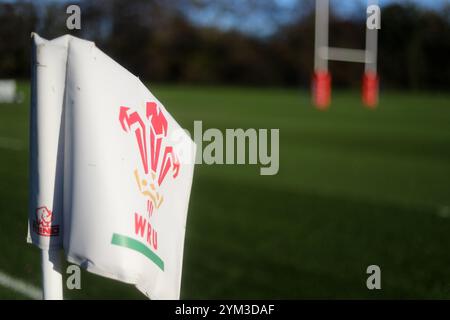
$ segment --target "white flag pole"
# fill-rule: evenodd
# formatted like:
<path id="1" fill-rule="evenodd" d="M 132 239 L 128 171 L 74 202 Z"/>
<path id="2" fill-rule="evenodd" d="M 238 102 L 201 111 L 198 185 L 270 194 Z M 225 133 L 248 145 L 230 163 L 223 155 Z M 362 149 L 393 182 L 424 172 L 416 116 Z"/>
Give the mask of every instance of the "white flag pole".
<path id="1" fill-rule="evenodd" d="M 42 277 L 43 289 L 43 300 L 63 300 L 63 293 L 61 259 L 61 249 L 50 249 L 48 250 L 41 250 Z"/>

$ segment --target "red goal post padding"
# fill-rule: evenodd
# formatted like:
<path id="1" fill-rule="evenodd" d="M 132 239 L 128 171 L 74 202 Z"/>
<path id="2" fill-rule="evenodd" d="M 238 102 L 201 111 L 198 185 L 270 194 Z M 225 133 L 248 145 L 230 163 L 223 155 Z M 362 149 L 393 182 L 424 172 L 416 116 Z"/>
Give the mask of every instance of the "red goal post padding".
<path id="1" fill-rule="evenodd" d="M 364 105 L 370 108 L 374 108 L 377 106 L 378 102 L 379 80 L 379 79 L 378 75 L 374 72 L 366 72 L 363 77 L 362 86 L 362 101 Z"/>
<path id="2" fill-rule="evenodd" d="M 313 76 L 312 85 L 312 91 L 313 103 L 317 108 L 322 110 L 327 109 L 330 103 L 331 97 L 331 74 L 327 71 L 316 71 Z"/>

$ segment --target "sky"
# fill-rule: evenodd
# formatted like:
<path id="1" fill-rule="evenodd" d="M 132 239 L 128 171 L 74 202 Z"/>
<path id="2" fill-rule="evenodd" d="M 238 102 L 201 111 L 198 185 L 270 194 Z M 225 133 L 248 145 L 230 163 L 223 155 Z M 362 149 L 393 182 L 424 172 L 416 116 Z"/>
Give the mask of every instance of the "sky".
<path id="1" fill-rule="evenodd" d="M 410 2 L 418 4 L 426 7 L 433 8 L 437 8 L 441 7 L 445 4 L 450 2 L 450 0 L 378 0 L 381 6 L 395 2 Z M 335 2 L 337 4 L 345 10 L 351 10 L 356 6 L 366 3 L 366 0 L 331 0 L 331 2 Z M 62 3 L 75 2 L 70 0 L 40 0 L 40 2 L 48 2 L 46 3 L 57 2 Z M 279 3 L 289 5 L 293 0 L 278 0 Z M 0 3 L 6 2 L 13 3 L 18 1 L 16 0 L 0 0 Z"/>
<path id="2" fill-rule="evenodd" d="M 432 8 L 437 8 L 447 3 L 449 3 L 449 0 L 379 0 L 379 4 L 382 6 L 393 3 L 394 2 L 403 2 L 405 3 L 410 2 L 415 3 L 420 5 Z M 354 3 L 358 2 L 360 3 L 364 3 L 367 1 L 363 0 L 357 0 L 343 1 L 341 0 L 340 3 L 344 5 L 344 4 L 350 6 Z M 290 1 L 288 0 L 283 0 L 286 1 Z"/>
<path id="3" fill-rule="evenodd" d="M 200 26 L 214 26 L 225 30 L 236 29 L 248 33 L 263 36 L 269 35 L 276 30 L 276 25 L 271 23 L 270 14 L 266 12 L 262 15 L 258 14 L 246 13 L 237 16 L 233 14 L 227 14 L 222 12 L 203 10 L 195 10 L 192 12 L 185 12 L 191 21 Z M 350 16 L 364 18 L 366 14 L 364 8 L 367 4 L 367 0 L 330 0 L 330 4 L 334 12 L 338 15 L 342 17 Z M 450 0 L 378 0 L 381 7 L 394 3 L 411 3 L 429 9 L 438 10 L 447 4 L 450 4 Z M 295 4 L 297 0 L 276 0 L 283 9 L 282 12 L 283 16 L 279 17 L 285 21 L 295 16 Z M 50 3 L 72 3 L 78 1 L 62 0 L 40 0 L 39 3 L 47 4 Z M 18 2 L 18 0 L 0 0 L 0 3 L 5 2 L 11 3 Z M 245 0 L 239 0 L 244 2 Z"/>
<path id="4" fill-rule="evenodd" d="M 241 16 L 223 14 L 222 12 L 208 11 L 203 10 L 190 13 L 188 15 L 194 23 L 204 26 L 215 26 L 226 30 L 233 29 L 237 29 L 244 32 L 261 36 L 265 36 L 269 35 L 276 30 L 276 25 L 271 23 L 269 17 L 256 14 L 245 14 Z M 335 13 L 342 17 L 355 17 L 365 19 L 366 13 L 364 9 L 367 5 L 367 0 L 330 0 L 330 5 Z M 411 3 L 427 9 L 438 10 L 447 4 L 450 4 L 450 0 L 379 0 L 378 2 L 381 8 L 394 3 L 399 3 L 406 4 Z M 276 0 L 286 14 L 288 20 L 294 16 L 296 8 L 295 3 L 299 0 Z"/>
<path id="5" fill-rule="evenodd" d="M 382 7 L 394 3 L 413 3 L 427 8 L 434 9 L 438 9 L 446 4 L 450 3 L 450 0 L 379 0 L 379 5 Z M 336 9 L 342 10 L 342 12 L 350 12 L 359 6 L 366 4 L 366 0 L 331 0 L 331 4 L 332 3 Z M 292 0 L 279 0 L 282 1 L 288 2 Z"/>

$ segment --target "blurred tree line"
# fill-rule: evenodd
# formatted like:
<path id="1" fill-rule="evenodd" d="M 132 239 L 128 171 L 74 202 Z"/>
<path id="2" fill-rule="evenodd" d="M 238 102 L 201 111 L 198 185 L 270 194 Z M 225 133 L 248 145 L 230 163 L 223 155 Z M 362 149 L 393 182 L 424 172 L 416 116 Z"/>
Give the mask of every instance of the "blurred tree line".
<path id="1" fill-rule="evenodd" d="M 94 41 L 98 47 L 141 78 L 154 82 L 256 85 L 309 86 L 313 65 L 314 27 L 314 0 L 293 0 L 289 9 L 275 0 L 210 0 L 98 0 L 78 2 L 82 13 L 82 27 L 80 31 L 69 32 L 66 28 L 66 3 L 17 1 L 0 4 L 0 78 L 11 77 L 27 78 L 30 72 L 30 32 L 36 31 L 45 38 L 51 38 L 68 33 Z M 381 30 L 379 34 L 379 71 L 383 86 L 394 88 L 421 89 L 450 89 L 450 5 L 438 12 L 422 9 L 410 4 L 392 4 L 382 8 Z M 365 9 L 361 8 L 362 16 L 342 16 L 332 11 L 330 17 L 330 45 L 357 48 L 364 48 Z M 359 86 L 363 71 L 363 65 L 338 62 L 331 62 L 330 67 L 335 85 L 344 87 Z"/>

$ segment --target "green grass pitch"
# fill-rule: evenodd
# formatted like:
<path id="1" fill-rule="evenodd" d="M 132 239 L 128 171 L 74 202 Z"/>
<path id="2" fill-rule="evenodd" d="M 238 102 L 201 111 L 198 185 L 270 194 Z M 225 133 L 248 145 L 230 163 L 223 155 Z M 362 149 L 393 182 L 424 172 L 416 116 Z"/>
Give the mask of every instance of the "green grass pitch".
<path id="1" fill-rule="evenodd" d="M 151 90 L 164 104 L 180 124 L 191 130 L 194 120 L 203 120 L 203 128 L 280 128 L 280 171 L 276 176 L 259 176 L 259 166 L 244 165 L 196 166 L 188 219 L 181 298 L 450 298 L 450 95 L 426 93 L 382 92 L 379 109 L 371 110 L 362 108 L 358 92 L 335 91 L 331 108 L 323 113 L 311 107 L 307 91 L 274 89 L 162 86 L 151 86 Z M 0 104 L 0 271 L 40 287 L 40 263 L 38 250 L 25 242 L 28 198 L 28 161 L 29 83 L 22 83 L 20 87 L 25 93 L 24 103 L 17 105 Z M 80 291 L 65 290 L 65 296 L 70 299 L 113 298 L 145 298 L 133 287 L 83 272 Z M 380 265 L 382 289 L 369 291 L 366 287 L 366 267 L 372 264 Z M 0 286 L 0 298 L 19 299 L 24 297 Z"/>

